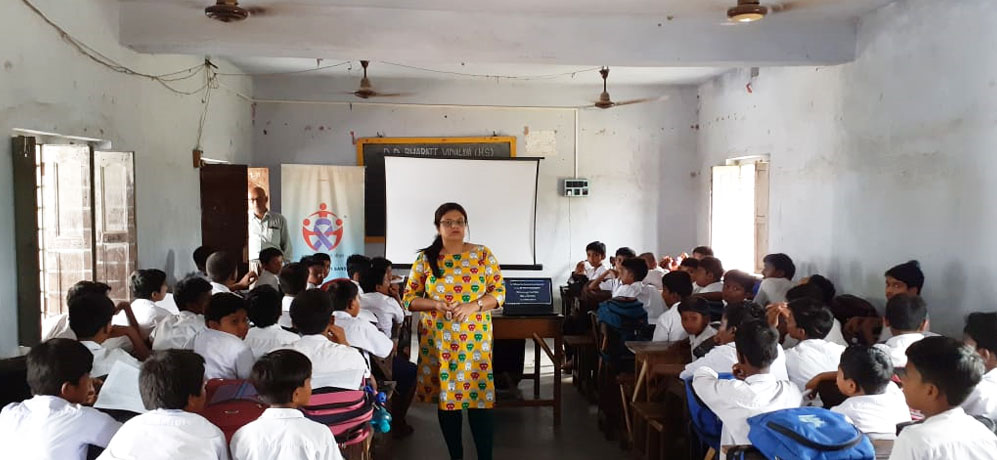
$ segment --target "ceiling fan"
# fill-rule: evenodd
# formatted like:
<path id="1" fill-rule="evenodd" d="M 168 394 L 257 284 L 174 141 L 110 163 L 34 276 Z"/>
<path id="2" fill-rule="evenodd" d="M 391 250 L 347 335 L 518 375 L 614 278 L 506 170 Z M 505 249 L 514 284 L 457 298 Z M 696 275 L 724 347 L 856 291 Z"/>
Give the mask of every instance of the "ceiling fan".
<path id="1" fill-rule="evenodd" d="M 620 106 L 635 104 L 667 99 L 667 96 L 656 97 L 654 98 L 645 98 L 629 100 L 617 102 L 612 100 L 607 89 L 607 82 L 609 74 L 609 67 L 604 67 L 599 71 L 603 81 L 603 91 L 600 95 L 599 99 L 593 104 L 580 107 L 581 108 L 589 108 L 608 109 Z"/>
<path id="2" fill-rule="evenodd" d="M 793 2 L 768 2 L 764 3 L 760 0 L 737 0 L 737 5 L 730 7 L 727 11 L 727 19 L 729 24 L 742 24 L 756 22 L 761 20 L 772 14 L 782 13 L 796 8 L 807 2 L 808 0 L 797 1 Z"/>
<path id="3" fill-rule="evenodd" d="M 382 93 L 375 91 L 367 75 L 367 70 L 369 65 L 369 61 L 365 60 L 360 61 L 363 71 L 363 76 L 361 80 L 360 86 L 355 92 L 348 93 L 362 99 L 367 99 L 373 97 L 401 97 L 410 95 L 410 93 Z"/>
<path id="4" fill-rule="evenodd" d="M 204 8 L 205 15 L 214 20 L 222 22 L 239 22 L 245 20 L 251 16 L 260 16 L 265 15 L 271 12 L 271 9 L 259 6 L 251 7 L 240 7 L 238 0 L 216 0 L 215 4 Z"/>

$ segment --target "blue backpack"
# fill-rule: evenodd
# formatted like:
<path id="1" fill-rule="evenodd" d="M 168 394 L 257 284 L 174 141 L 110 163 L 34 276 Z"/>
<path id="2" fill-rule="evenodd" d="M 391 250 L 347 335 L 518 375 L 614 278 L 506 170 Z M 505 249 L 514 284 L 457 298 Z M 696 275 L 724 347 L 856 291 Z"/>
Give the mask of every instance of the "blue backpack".
<path id="1" fill-rule="evenodd" d="M 608 349 L 602 352 L 603 358 L 614 362 L 623 359 L 632 358 L 632 354 L 625 348 L 625 341 L 646 341 L 651 339 L 645 334 L 649 326 L 646 311 L 640 301 L 627 301 L 622 298 L 614 298 L 600 303 L 597 312 L 597 320 L 601 323 L 605 323 L 612 333 Z"/>
<path id="2" fill-rule="evenodd" d="M 846 420 L 845 416 L 826 409 L 813 407 L 801 407 L 770 412 L 748 418 L 749 438 L 753 446 L 767 458 L 776 458 L 786 460 L 846 460 L 875 459 L 874 447 L 868 437 Z"/>

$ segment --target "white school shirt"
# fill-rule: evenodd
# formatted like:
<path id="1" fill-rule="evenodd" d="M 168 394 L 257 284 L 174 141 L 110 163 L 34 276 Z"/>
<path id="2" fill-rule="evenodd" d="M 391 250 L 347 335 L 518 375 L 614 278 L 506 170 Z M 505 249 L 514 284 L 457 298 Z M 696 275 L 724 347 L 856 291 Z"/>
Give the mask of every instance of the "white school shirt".
<path id="1" fill-rule="evenodd" d="M 719 292 L 723 292 L 723 285 L 722 281 L 718 281 L 705 286 L 701 286 L 697 283 L 693 283 L 693 294 L 702 294 Z"/>
<path id="2" fill-rule="evenodd" d="M 722 421 L 721 446 L 752 444 L 748 437 L 749 427 L 746 420 L 753 416 L 782 409 L 800 407 L 803 394 L 792 382 L 777 379 L 773 374 L 755 374 L 743 380 L 736 379 L 720 380 L 714 370 L 704 367 L 696 370 L 692 383 L 697 395 L 717 416 Z"/>
<path id="3" fill-rule="evenodd" d="M 993 420 L 997 420 L 997 369 L 993 369 L 985 374 L 980 382 L 962 405 L 967 414 L 974 415 L 981 415 L 989 418 Z"/>
<path id="4" fill-rule="evenodd" d="M 644 283 L 652 286 L 659 290 L 659 291 L 663 289 L 662 277 L 669 271 L 659 267 L 655 267 L 654 269 L 649 270 L 646 276 L 643 281 Z"/>
<path id="5" fill-rule="evenodd" d="M 605 272 L 609 269 L 605 264 L 601 264 L 598 266 L 592 266 L 588 261 L 584 261 L 584 275 L 590 280 L 595 280 Z"/>
<path id="6" fill-rule="evenodd" d="M 638 298 L 643 295 L 643 284 L 640 282 L 636 282 L 629 284 L 624 284 L 615 279 L 614 285 L 612 291 L 612 297 L 619 297 Z"/>
<path id="7" fill-rule="evenodd" d="M 659 341 L 674 342 L 682 340 L 688 337 L 688 333 L 684 329 L 681 324 L 681 315 L 678 309 L 678 305 L 682 302 L 677 302 L 659 316 L 655 323 L 655 327 L 652 339 L 652 341 Z"/>
<path id="8" fill-rule="evenodd" d="M 718 373 L 731 373 L 734 364 L 738 363 L 736 348 L 734 341 L 723 345 L 718 345 L 713 348 L 704 356 L 686 365 L 679 377 L 684 379 L 692 377 L 697 368 L 708 367 Z M 778 347 L 778 355 L 775 361 L 770 365 L 770 374 L 774 376 L 779 380 L 784 380 L 788 381 L 788 376 L 786 368 L 786 357 L 782 347 Z"/>
<path id="9" fill-rule="evenodd" d="M 716 335 L 717 331 L 714 327 L 708 325 L 699 335 L 690 335 L 689 338 L 691 349 L 693 352 L 697 347 L 710 338 Z M 695 355 L 693 353 L 692 357 L 695 359 Z"/>
<path id="10" fill-rule="evenodd" d="M 911 345 L 923 339 L 926 335 L 919 333 L 910 333 L 892 337 L 884 343 L 873 345 L 878 348 L 886 352 L 890 357 L 895 368 L 905 367 L 907 362 L 906 350 Z"/>
<path id="11" fill-rule="evenodd" d="M 897 438 L 892 449 L 889 460 L 993 460 L 997 452 L 997 437 L 976 419 L 966 414 L 960 406 L 928 418 L 922 423 L 910 426 L 904 429 Z"/>
<path id="12" fill-rule="evenodd" d="M 599 285 L 600 290 L 613 292 L 616 288 L 622 284 L 618 278 L 612 277 L 612 274 L 611 277 L 604 279 Z"/>
<path id="13" fill-rule="evenodd" d="M 787 373 L 790 381 L 794 383 L 802 390 L 813 377 L 821 373 L 836 371 L 840 362 L 840 356 L 847 347 L 821 339 L 808 339 L 799 343 L 794 347 L 785 351 Z"/>
<path id="14" fill-rule="evenodd" d="M 229 458 L 225 436 L 220 429 L 200 415 L 180 410 L 157 409 L 132 418 L 124 424 L 97 460 L 211 460 L 216 459 L 225 460 Z"/>
<path id="15" fill-rule="evenodd" d="M 754 302 L 764 307 L 770 304 L 775 303 L 786 302 L 786 294 L 794 285 L 793 281 L 785 278 L 764 278 L 761 282 L 757 293 L 753 299 Z"/>
<path id="16" fill-rule="evenodd" d="M 308 357 L 312 363 L 312 388 L 320 388 L 324 386 L 321 374 L 334 374 L 344 370 L 348 371 L 363 370 L 363 378 L 370 377 L 370 371 L 365 359 L 357 349 L 332 342 L 325 336 L 320 334 L 302 336 L 298 341 L 286 347 L 300 352 Z M 356 382 L 356 386 L 346 389 L 358 389 L 363 384 L 362 380 Z"/>
<path id="17" fill-rule="evenodd" d="M 149 299 L 134 299 L 131 304 L 131 308 L 136 320 L 139 331 L 143 338 L 147 338 L 160 321 L 165 320 L 173 315 L 167 310 L 158 306 Z M 130 326 L 129 321 L 125 312 L 121 310 L 112 320 L 112 324 L 122 326 Z"/>
<path id="18" fill-rule="evenodd" d="M 890 382 L 883 394 L 852 396 L 830 410 L 845 415 L 861 431 L 866 434 L 872 439 L 896 439 L 896 425 L 911 421 L 910 410 L 906 402 L 904 394 L 894 383 Z"/>
<path id="19" fill-rule="evenodd" d="M 388 337 L 391 337 L 392 329 L 394 323 L 403 323 L 405 316 L 404 311 L 395 299 L 380 292 L 363 293 L 360 297 L 361 307 L 361 311 L 367 311 L 373 314 L 377 320 L 377 328 Z"/>
<path id="20" fill-rule="evenodd" d="M 319 285 L 314 283 L 308 282 L 306 285 L 306 290 L 317 289 L 320 287 Z"/>
<path id="21" fill-rule="evenodd" d="M 232 292 L 226 285 L 212 281 L 210 283 L 212 287 L 212 295 L 220 293 L 230 293 Z"/>
<path id="22" fill-rule="evenodd" d="M 92 369 L 90 373 L 92 377 L 102 377 L 108 375 L 116 362 L 120 361 L 137 369 L 141 369 L 141 363 L 135 358 L 120 348 L 107 348 L 93 341 L 80 341 L 93 355 L 93 362 Z"/>
<path id="23" fill-rule="evenodd" d="M 219 378 L 224 379 L 247 379 L 250 375 L 255 360 L 252 351 L 246 343 L 237 336 L 218 330 L 207 328 L 198 333 L 194 340 L 193 351 L 205 358 L 205 379 Z"/>
<path id="24" fill-rule="evenodd" d="M 161 321 L 157 327 L 151 334 L 153 350 L 180 349 L 193 349 L 193 345 L 194 337 L 201 331 L 207 328 L 204 316 L 185 310 L 176 315 Z"/>
<path id="25" fill-rule="evenodd" d="M 350 346 L 361 349 L 380 358 L 385 358 L 390 354 L 393 348 L 393 341 L 382 333 L 375 325 L 358 317 L 354 317 L 345 311 L 334 311 L 335 325 L 343 328 Z"/>
<path id="26" fill-rule="evenodd" d="M 349 280 L 356 286 L 358 290 L 358 294 L 361 295 L 365 294 L 365 293 L 360 284 L 358 281 L 351 279 Z"/>
<path id="27" fill-rule="evenodd" d="M 311 460 L 343 460 L 338 444 L 328 427 L 308 419 L 298 409 L 288 408 L 267 408 L 257 419 L 239 429 L 233 436 L 230 444 L 233 460 L 261 460 L 284 459 Z"/>
<path id="28" fill-rule="evenodd" d="M 286 328 L 293 328 L 292 321 L 290 315 L 290 308 L 294 298 L 291 296 L 285 295 L 282 300 L 282 312 L 281 316 L 278 320 L 278 324 Z"/>
<path id="29" fill-rule="evenodd" d="M 61 397 L 44 395 L 37 395 L 20 403 L 9 403 L 0 413 L 0 446 L 5 458 L 18 459 L 50 459 L 57 460 L 86 458 L 88 444 L 105 448 L 122 425 L 108 415 L 90 407 L 70 403 Z"/>
<path id="30" fill-rule="evenodd" d="M 251 349 L 254 359 L 258 359 L 264 355 L 276 349 L 284 347 L 293 343 L 298 340 L 300 336 L 283 329 L 278 323 L 273 325 L 261 328 L 257 327 L 250 328 L 244 341 L 247 346 Z"/>
<path id="31" fill-rule="evenodd" d="M 279 291 L 280 289 L 278 276 L 272 273 L 265 269 L 261 268 L 259 273 L 258 278 L 254 285 L 254 288 L 263 285 L 268 285 Z"/>
<path id="32" fill-rule="evenodd" d="M 647 314 L 648 322 L 653 324 L 664 312 L 666 307 L 664 301 L 661 296 L 661 291 L 651 285 L 642 282 L 640 283 L 634 283 L 641 285 L 641 291 L 637 298 L 642 303 L 643 307 Z"/>

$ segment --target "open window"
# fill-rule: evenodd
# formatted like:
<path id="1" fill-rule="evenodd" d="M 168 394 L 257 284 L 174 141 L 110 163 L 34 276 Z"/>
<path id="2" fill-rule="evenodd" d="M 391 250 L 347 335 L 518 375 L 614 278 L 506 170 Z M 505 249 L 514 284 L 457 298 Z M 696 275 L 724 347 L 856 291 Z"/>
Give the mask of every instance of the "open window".
<path id="1" fill-rule="evenodd" d="M 769 163 L 762 158 L 756 157 L 743 159 L 729 160 L 726 165 L 712 167 L 711 204 L 711 245 L 716 255 L 724 264 L 725 269 L 735 269 L 759 274 L 763 266 L 762 260 L 768 251 L 768 219 Z"/>

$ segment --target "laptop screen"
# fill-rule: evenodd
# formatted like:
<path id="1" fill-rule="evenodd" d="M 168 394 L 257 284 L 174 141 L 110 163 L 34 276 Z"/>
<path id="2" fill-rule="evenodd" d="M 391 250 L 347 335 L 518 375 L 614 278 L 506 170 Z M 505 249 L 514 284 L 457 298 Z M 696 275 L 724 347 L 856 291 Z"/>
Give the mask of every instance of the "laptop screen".
<path id="1" fill-rule="evenodd" d="M 552 284 L 551 278 L 505 278 L 506 296 L 505 305 L 553 305 Z"/>

